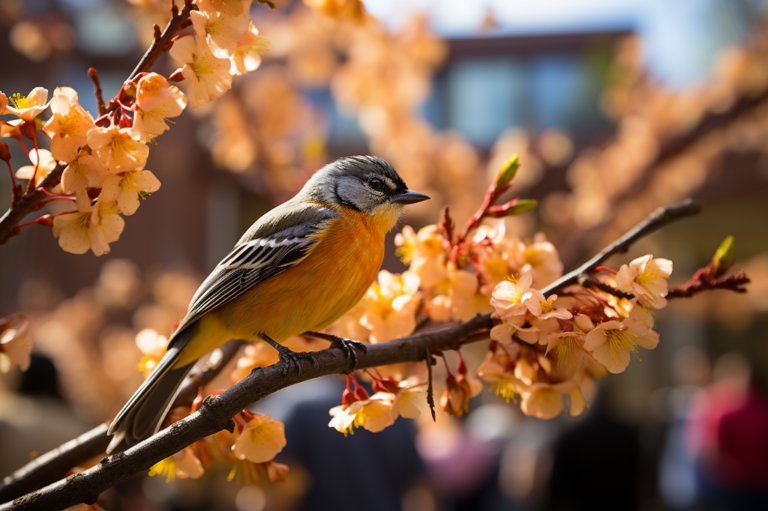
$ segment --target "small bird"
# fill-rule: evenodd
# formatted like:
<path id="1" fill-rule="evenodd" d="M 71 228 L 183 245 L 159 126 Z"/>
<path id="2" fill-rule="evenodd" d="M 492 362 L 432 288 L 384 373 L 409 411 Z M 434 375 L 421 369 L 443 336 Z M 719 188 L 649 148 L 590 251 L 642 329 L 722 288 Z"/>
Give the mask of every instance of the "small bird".
<path id="1" fill-rule="evenodd" d="M 429 196 L 408 190 L 404 181 L 385 160 L 372 156 L 358 156 L 339 159 L 316 172 L 295 197 L 265 214 L 250 227 L 231 251 L 215 268 L 194 295 L 186 315 L 170 338 L 167 351 L 154 370 L 119 412 L 111 424 L 108 433 L 112 438 L 107 453 L 120 452 L 156 433 L 160 428 L 177 394 L 182 381 L 199 358 L 231 339 L 264 340 L 278 351 L 285 371 L 290 367 L 300 371 L 300 358 L 314 360 L 309 353 L 295 353 L 279 343 L 302 333 L 330 341 L 356 360 L 355 348 L 365 346 L 354 341 L 318 332 L 342 316 L 360 300 L 376 277 L 383 259 L 385 234 L 394 227 L 405 205 L 425 201 Z"/>

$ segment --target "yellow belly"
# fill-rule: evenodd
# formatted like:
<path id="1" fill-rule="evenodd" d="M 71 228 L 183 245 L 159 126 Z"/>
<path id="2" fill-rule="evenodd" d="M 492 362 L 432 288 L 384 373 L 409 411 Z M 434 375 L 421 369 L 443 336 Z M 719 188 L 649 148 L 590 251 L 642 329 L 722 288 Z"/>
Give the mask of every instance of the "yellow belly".
<path id="1" fill-rule="evenodd" d="M 183 351 L 175 367 L 181 367 L 193 362 L 230 339 L 236 338 L 256 340 L 261 333 L 279 342 L 309 330 L 321 330 L 342 316 L 360 300 L 376 277 L 384 256 L 384 236 L 397 218 L 394 212 L 386 212 L 386 218 L 355 212 L 346 213 L 332 222 L 308 256 L 304 260 L 262 283 L 221 307 L 200 318 L 197 333 Z"/>

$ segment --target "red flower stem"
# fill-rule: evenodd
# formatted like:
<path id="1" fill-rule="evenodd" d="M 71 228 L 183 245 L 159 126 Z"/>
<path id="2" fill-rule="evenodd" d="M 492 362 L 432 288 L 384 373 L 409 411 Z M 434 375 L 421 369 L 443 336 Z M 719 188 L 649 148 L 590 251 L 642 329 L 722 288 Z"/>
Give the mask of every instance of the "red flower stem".
<path id="1" fill-rule="evenodd" d="M 40 160 L 39 148 L 38 146 L 36 137 L 32 139 L 35 151 L 36 157 L 36 161 L 32 177 L 28 183 L 26 193 L 31 193 L 35 189 L 36 185 L 36 176 L 39 168 Z"/>
<path id="2" fill-rule="evenodd" d="M 453 376 L 448 364 L 447 360 L 444 354 L 445 353 L 440 353 L 439 355 L 442 359 L 444 363 L 446 370 L 449 376 L 451 377 Z"/>
<path id="3" fill-rule="evenodd" d="M 54 218 L 66 214 L 76 213 L 79 211 L 75 209 L 76 210 L 70 210 L 50 215 L 46 214 L 34 220 L 23 223 L 18 225 L 18 227 L 23 227 L 34 224 L 39 223 L 47 218 Z"/>
<path id="4" fill-rule="evenodd" d="M 614 274 L 614 275 L 618 273 L 617 271 L 609 267 L 603 266 L 596 266 L 593 271 L 596 272 L 605 271 Z"/>
<path id="5" fill-rule="evenodd" d="M 26 154 L 29 159 L 29 149 L 28 149 L 23 141 L 23 139 L 19 138 L 18 140 Z M 30 160 L 31 162 L 31 157 Z"/>
<path id="6" fill-rule="evenodd" d="M 6 161 L 9 171 L 12 182 L 12 189 L 16 189 L 16 182 L 15 178 L 10 161 L 11 160 Z"/>
<path id="7" fill-rule="evenodd" d="M 69 200 L 74 201 L 77 199 L 75 198 L 76 197 L 60 195 L 62 196 L 54 196 L 51 198 L 41 201 L 41 204 L 45 204 L 58 200 Z"/>
<path id="8" fill-rule="evenodd" d="M 191 30 L 177 35 L 170 39 L 172 43 L 181 38 L 186 36 L 193 35 L 195 34 L 195 30 Z"/>

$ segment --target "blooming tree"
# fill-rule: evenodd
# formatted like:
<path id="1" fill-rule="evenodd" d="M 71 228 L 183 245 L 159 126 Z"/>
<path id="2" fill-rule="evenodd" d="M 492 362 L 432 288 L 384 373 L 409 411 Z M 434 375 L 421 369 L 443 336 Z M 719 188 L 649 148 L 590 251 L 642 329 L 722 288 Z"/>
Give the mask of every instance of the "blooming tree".
<path id="1" fill-rule="evenodd" d="M 247 405 L 292 384 L 327 374 L 345 373 L 346 387 L 329 416 L 328 426 L 347 436 L 360 428 L 379 433 L 399 420 L 419 417 L 426 406 L 458 417 L 470 410 L 470 399 L 486 389 L 519 406 L 523 414 L 541 419 L 583 414 L 594 394 L 595 380 L 625 371 L 632 359 L 659 345 L 653 314 L 674 297 L 686 297 L 711 288 L 743 292 L 748 279 L 742 272 L 727 274 L 733 260 L 733 240 L 727 237 L 709 264 L 681 285 L 669 286 L 673 261 L 648 254 L 611 269 L 601 263 L 652 231 L 699 210 L 691 201 L 661 209 L 574 271 L 563 276 L 564 265 L 555 246 L 541 233 L 524 240 L 516 234 L 514 220 L 537 206 L 536 201 L 516 198 L 502 202 L 502 197 L 526 175 L 516 155 L 498 164 L 480 205 L 459 230 L 447 206 L 436 223 L 417 230 L 405 225 L 394 241 L 407 270 L 400 274 L 382 271 L 359 304 L 326 332 L 358 340 L 369 345 L 354 366 L 334 348 L 317 352 L 317 365 L 286 376 L 272 351 L 234 340 L 215 352 L 186 381 L 161 432 L 128 451 L 87 466 L 88 460 L 107 448 L 106 425 L 95 429 L 83 440 L 40 457 L 9 478 L 0 491 L 10 499 L 36 489 L 33 496 L 1 505 L 0 509 L 63 509 L 73 505 L 94 508 L 101 492 L 138 471 L 172 479 L 199 478 L 214 464 L 229 464 L 228 481 L 249 482 L 264 476 L 275 482 L 288 477 L 288 467 L 273 460 L 287 444 L 281 422 L 249 411 Z M 0 122 L 3 137 L 16 139 L 31 162 L 14 170 L 7 144 L 0 142 L 0 156 L 7 163 L 13 182 L 11 208 L 0 221 L 0 242 L 5 242 L 33 223 L 48 226 L 65 252 L 104 254 L 119 238 L 127 217 L 135 213 L 142 200 L 161 187 L 157 175 L 145 169 L 149 148 L 188 105 L 193 110 L 224 96 L 237 76 L 257 69 L 268 44 L 249 18 L 251 0 L 202 0 L 175 2 L 165 31 L 156 27 L 154 40 L 141 62 L 108 105 L 102 99 L 97 73 L 91 70 L 100 110 L 93 116 L 80 105 L 77 92 L 67 86 L 55 89 L 49 102 L 49 91 L 37 87 L 26 96 L 0 94 L 0 113 L 15 116 Z M 347 90 L 348 108 L 359 115 L 377 149 L 408 155 L 394 165 L 408 174 L 408 159 L 430 159 L 408 136 L 431 134 L 413 113 L 433 67 L 442 57 L 442 45 L 416 28 L 400 42 L 412 51 L 402 60 L 385 51 L 369 55 L 352 51 L 333 87 Z M 29 319 L 18 315 L 0 320 L 0 371 L 29 367 Z M 393 41 L 371 30 L 359 0 L 313 0 L 306 3 L 326 15 L 361 23 L 353 34 L 364 48 L 387 47 Z M 145 327 L 134 338 L 141 355 L 131 361 L 146 379 L 165 352 L 170 325 L 167 332 Z M 459 353 L 454 370 L 443 356 L 447 376 L 439 400 L 434 397 L 433 366 L 448 349 Z M 482 364 L 470 372 L 460 352 L 464 346 L 489 339 Z M 165 50 L 180 67 L 167 77 L 148 70 Z M 21 223 L 22 218 L 47 204 L 62 202 L 73 206 Z M 284 343 L 296 351 L 316 351 L 315 341 L 298 336 Z M 176 311 L 169 305 L 159 323 L 182 313 L 185 300 Z M 230 388 L 213 378 L 230 366 Z M 38 146 L 38 132 L 50 139 L 49 149 Z M 72 470 L 73 477 L 42 488 Z M 113 287 L 111 296 L 131 293 Z M 389 84 L 387 66 L 398 79 Z M 51 116 L 45 121 L 39 118 L 50 106 Z M 372 395 L 358 380 L 371 382 Z"/>

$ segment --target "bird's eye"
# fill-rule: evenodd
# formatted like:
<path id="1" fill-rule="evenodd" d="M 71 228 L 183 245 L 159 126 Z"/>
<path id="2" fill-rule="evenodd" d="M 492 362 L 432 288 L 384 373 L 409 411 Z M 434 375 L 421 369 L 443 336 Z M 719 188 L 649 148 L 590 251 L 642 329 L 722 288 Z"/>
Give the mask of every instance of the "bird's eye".
<path id="1" fill-rule="evenodd" d="M 384 186 L 383 181 L 377 178 L 373 178 L 368 181 L 368 183 L 369 187 L 374 191 L 381 192 Z"/>

